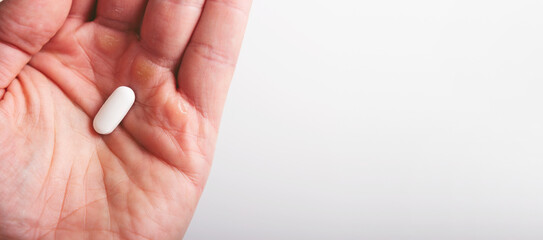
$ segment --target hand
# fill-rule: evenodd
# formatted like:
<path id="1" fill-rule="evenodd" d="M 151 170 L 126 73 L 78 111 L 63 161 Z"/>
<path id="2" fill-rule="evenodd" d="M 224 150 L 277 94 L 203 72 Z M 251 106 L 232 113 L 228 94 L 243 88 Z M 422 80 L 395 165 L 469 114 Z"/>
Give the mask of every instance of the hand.
<path id="1" fill-rule="evenodd" d="M 0 5 L 0 239 L 83 239 L 180 239 L 184 235 L 203 189 L 210 169 L 221 113 L 241 43 L 251 0 L 97 0 L 4 0 Z M 119 127 L 111 135 L 99 136 L 92 128 L 93 117 L 111 92 L 119 86 L 130 86 L 136 93 L 136 102 Z"/>

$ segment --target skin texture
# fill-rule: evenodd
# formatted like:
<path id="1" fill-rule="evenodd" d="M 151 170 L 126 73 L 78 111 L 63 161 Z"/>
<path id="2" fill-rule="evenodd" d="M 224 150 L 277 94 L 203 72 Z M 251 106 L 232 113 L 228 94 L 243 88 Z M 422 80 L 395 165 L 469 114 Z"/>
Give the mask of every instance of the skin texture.
<path id="1" fill-rule="evenodd" d="M 0 239 L 181 239 L 189 224 L 210 170 L 222 110 L 241 44 L 250 6 L 249 0 L 6 0 L 0 6 Z M 136 95 L 136 102 L 120 126 L 111 135 L 99 136 L 92 128 L 92 121 L 100 106 L 114 89 L 122 85 L 131 87 Z"/>

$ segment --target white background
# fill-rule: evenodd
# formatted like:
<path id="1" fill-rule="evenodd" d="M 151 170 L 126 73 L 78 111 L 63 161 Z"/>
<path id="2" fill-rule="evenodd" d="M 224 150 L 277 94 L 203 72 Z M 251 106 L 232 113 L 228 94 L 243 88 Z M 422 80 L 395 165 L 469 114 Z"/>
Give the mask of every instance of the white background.
<path id="1" fill-rule="evenodd" d="M 398 239 L 467 240 L 471 239 L 508 240 L 543 239 L 543 64 L 543 0 L 333 0 L 255 0 L 238 68 L 226 106 L 212 174 L 185 239 L 192 240 L 217 239 L 250 240 L 285 239 Z"/>

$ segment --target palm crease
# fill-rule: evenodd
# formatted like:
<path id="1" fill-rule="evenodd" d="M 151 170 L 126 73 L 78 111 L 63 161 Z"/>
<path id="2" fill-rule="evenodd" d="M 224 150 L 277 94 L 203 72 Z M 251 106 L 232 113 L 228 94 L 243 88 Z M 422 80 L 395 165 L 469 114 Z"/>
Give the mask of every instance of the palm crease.
<path id="1" fill-rule="evenodd" d="M 184 235 L 203 189 L 210 169 L 222 110 L 239 51 L 250 4 L 249 0 L 177 0 L 171 1 L 149 0 L 79 0 L 45 1 L 37 4 L 28 0 L 6 0 L 0 4 L 0 159 L 3 163 L 0 168 L 0 238 L 29 239 L 179 239 Z M 100 136 L 92 128 L 93 117 L 110 93 L 119 86 L 129 86 L 136 92 L 136 102 L 119 127 L 110 135 Z"/>

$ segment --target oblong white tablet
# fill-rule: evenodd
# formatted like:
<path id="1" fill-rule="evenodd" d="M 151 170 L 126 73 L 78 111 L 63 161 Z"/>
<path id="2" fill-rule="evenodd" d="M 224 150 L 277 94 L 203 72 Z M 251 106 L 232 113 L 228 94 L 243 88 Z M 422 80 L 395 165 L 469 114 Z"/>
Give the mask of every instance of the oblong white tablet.
<path id="1" fill-rule="evenodd" d="M 109 134 L 119 125 L 126 115 L 134 103 L 135 99 L 135 95 L 132 89 L 128 87 L 122 86 L 116 89 L 109 97 L 102 106 L 96 115 L 93 122 L 93 127 L 97 133 L 104 135 Z"/>

